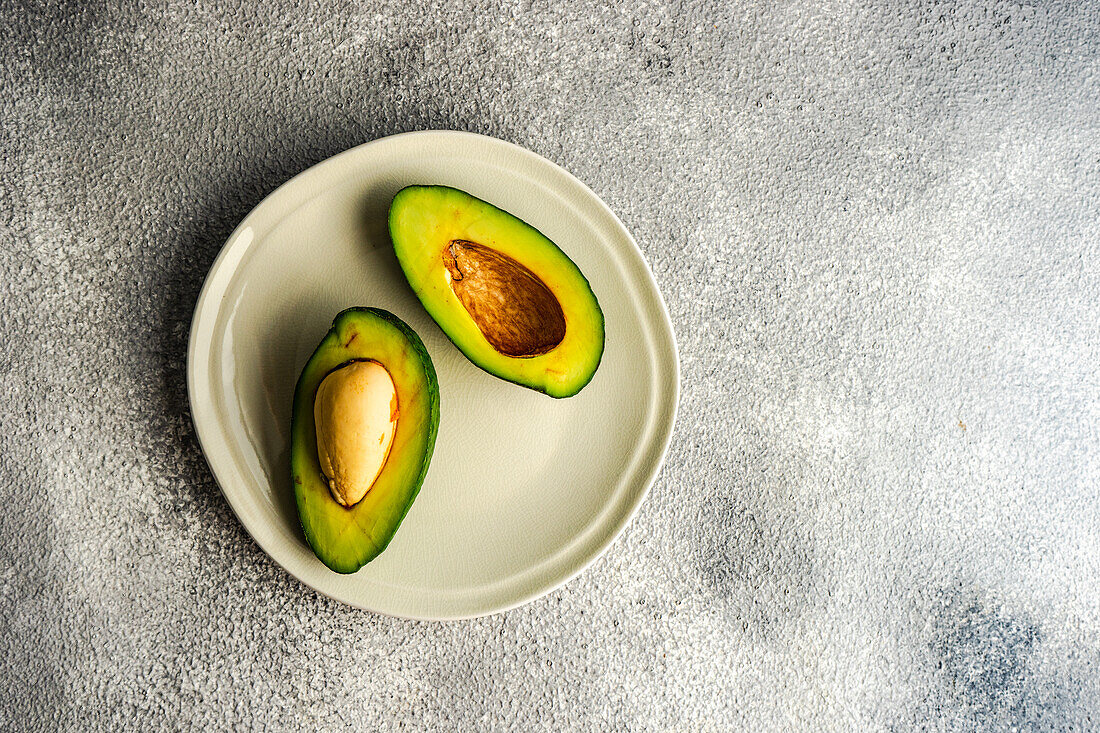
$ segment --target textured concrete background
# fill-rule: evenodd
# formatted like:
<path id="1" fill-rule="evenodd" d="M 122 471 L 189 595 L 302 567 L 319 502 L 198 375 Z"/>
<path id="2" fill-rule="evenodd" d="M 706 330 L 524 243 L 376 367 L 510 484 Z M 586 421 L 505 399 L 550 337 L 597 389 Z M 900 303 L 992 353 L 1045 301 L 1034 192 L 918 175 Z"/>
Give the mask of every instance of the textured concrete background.
<path id="1" fill-rule="evenodd" d="M 862 2 L 585 4 L 533 2 L 426 8 L 398 0 L 359 4 L 23 3 L 0 2 L 0 728 L 342 728 L 703 730 L 828 728 L 870 730 L 1097 729 L 1100 710 L 1100 10 L 1083 3 L 912 3 L 886 10 Z M 297 584 L 255 547 L 227 506 L 197 450 L 185 400 L 184 356 L 189 319 L 203 277 L 233 225 L 278 184 L 323 158 L 382 135 L 423 128 L 454 128 L 498 136 L 550 157 L 586 181 L 634 231 L 668 302 L 680 343 L 684 381 L 680 418 L 667 464 L 638 518 L 606 556 L 574 583 L 527 607 L 471 623 L 402 622 L 342 607 Z"/>

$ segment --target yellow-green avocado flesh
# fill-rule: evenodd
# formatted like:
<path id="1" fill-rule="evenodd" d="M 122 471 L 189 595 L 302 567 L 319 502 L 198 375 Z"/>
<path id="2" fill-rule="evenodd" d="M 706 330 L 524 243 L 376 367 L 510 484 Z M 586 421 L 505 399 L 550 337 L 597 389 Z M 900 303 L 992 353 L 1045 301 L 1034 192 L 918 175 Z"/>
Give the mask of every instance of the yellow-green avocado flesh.
<path id="1" fill-rule="evenodd" d="M 392 313 L 376 308 L 350 308 L 337 315 L 332 326 L 303 369 L 295 389 L 291 434 L 291 470 L 298 511 L 305 538 L 320 561 L 338 573 L 353 573 L 380 554 L 389 544 L 420 489 L 429 466 L 438 429 L 439 413 L 439 392 L 434 366 L 421 340 L 412 329 Z M 387 460 L 364 499 L 346 509 L 333 498 L 319 464 L 313 403 L 320 382 L 332 371 L 352 361 L 367 359 L 380 363 L 389 372 L 396 390 L 399 414 Z"/>
<path id="2" fill-rule="evenodd" d="M 574 396 L 593 378 L 604 350 L 604 317 L 591 286 L 574 262 L 553 241 L 515 216 L 465 192 L 445 186 L 410 186 L 396 193 L 389 211 L 389 229 L 397 258 L 412 289 L 441 329 L 469 360 L 492 375 L 558 398 Z M 454 255 L 472 257 L 470 268 L 512 262 L 502 277 L 499 268 L 460 295 L 455 283 L 462 278 Z M 484 326 L 485 314 L 500 303 L 506 311 L 510 299 L 513 310 L 500 332 L 506 345 L 494 344 Z M 526 318 L 514 309 L 550 300 L 544 316 Z M 521 283 L 519 298 L 497 287 L 509 278 Z M 509 351 L 508 337 L 520 343 Z M 523 344 L 530 344 L 529 354 L 523 351 Z"/>

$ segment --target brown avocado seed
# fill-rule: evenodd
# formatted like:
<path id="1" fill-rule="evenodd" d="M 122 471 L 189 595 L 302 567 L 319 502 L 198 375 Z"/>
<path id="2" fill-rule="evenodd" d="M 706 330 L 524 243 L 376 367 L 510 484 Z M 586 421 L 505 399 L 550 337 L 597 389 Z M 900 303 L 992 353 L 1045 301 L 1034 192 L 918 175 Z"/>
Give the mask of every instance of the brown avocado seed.
<path id="1" fill-rule="evenodd" d="M 443 250 L 442 255 L 452 290 L 491 346 L 500 353 L 512 357 L 532 357 L 547 353 L 557 347 L 565 339 L 566 325 L 564 313 L 557 298 L 538 276 L 518 261 L 494 249 L 467 240 L 453 240 Z"/>

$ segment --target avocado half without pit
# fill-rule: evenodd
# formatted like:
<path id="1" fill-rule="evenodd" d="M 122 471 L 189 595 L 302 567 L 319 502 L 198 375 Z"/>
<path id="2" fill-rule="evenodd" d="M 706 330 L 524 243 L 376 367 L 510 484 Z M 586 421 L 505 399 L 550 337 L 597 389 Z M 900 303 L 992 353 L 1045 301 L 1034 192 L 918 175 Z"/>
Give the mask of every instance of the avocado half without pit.
<path id="1" fill-rule="evenodd" d="M 552 241 L 521 219 L 463 191 L 443 186 L 410 186 L 396 193 L 389 211 L 389 227 L 395 253 L 408 281 L 425 308 L 448 337 L 475 364 L 495 376 L 558 398 L 574 396 L 593 378 L 604 350 L 604 317 L 591 287 L 575 263 Z"/>
<path id="2" fill-rule="evenodd" d="M 352 573 L 381 553 L 389 543 L 417 495 L 429 467 L 439 422 L 439 394 L 434 366 L 419 337 L 403 321 L 387 311 L 371 308 L 352 308 L 341 312 L 303 369 L 296 386 L 292 420 L 291 470 L 299 516 L 305 537 L 318 558 L 335 572 Z"/>

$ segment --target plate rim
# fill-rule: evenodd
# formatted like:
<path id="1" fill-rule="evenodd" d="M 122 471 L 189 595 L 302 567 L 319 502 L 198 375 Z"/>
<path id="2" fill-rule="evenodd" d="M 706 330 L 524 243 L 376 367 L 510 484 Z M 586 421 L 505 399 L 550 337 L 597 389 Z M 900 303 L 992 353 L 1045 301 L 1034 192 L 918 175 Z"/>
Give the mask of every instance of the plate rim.
<path id="1" fill-rule="evenodd" d="M 553 592 L 580 575 L 605 554 L 637 516 L 666 461 L 679 409 L 681 380 L 679 348 L 667 304 L 656 281 L 652 268 L 631 233 L 611 208 L 581 180 L 560 165 L 526 148 L 506 140 L 467 131 L 440 129 L 425 129 L 405 132 L 379 137 L 349 148 L 310 165 L 276 187 L 255 204 L 230 233 L 206 273 L 195 304 L 189 329 L 186 362 L 189 413 L 198 446 L 213 479 L 242 527 L 262 552 L 292 578 L 315 592 L 342 604 L 391 617 L 417 621 L 456 621 L 490 616 L 518 608 Z M 632 505 L 610 524 L 610 531 L 588 556 L 550 583 L 522 592 L 509 602 L 484 604 L 487 609 L 468 613 L 409 614 L 379 609 L 363 603 L 339 597 L 315 585 L 279 561 L 259 539 L 243 517 L 241 508 L 224 486 L 212 461 L 196 413 L 198 339 L 201 317 L 211 296 L 215 278 L 242 233 L 252 225 L 257 211 L 318 168 L 369 147 L 413 137 L 463 138 L 485 144 L 501 146 L 540 165 L 548 166 L 580 189 L 612 223 L 630 245 L 644 266 L 640 269 L 656 296 L 656 317 L 668 336 L 668 345 L 671 350 L 671 381 L 670 407 L 666 424 L 658 427 L 657 458 L 641 477 L 643 485 Z"/>

